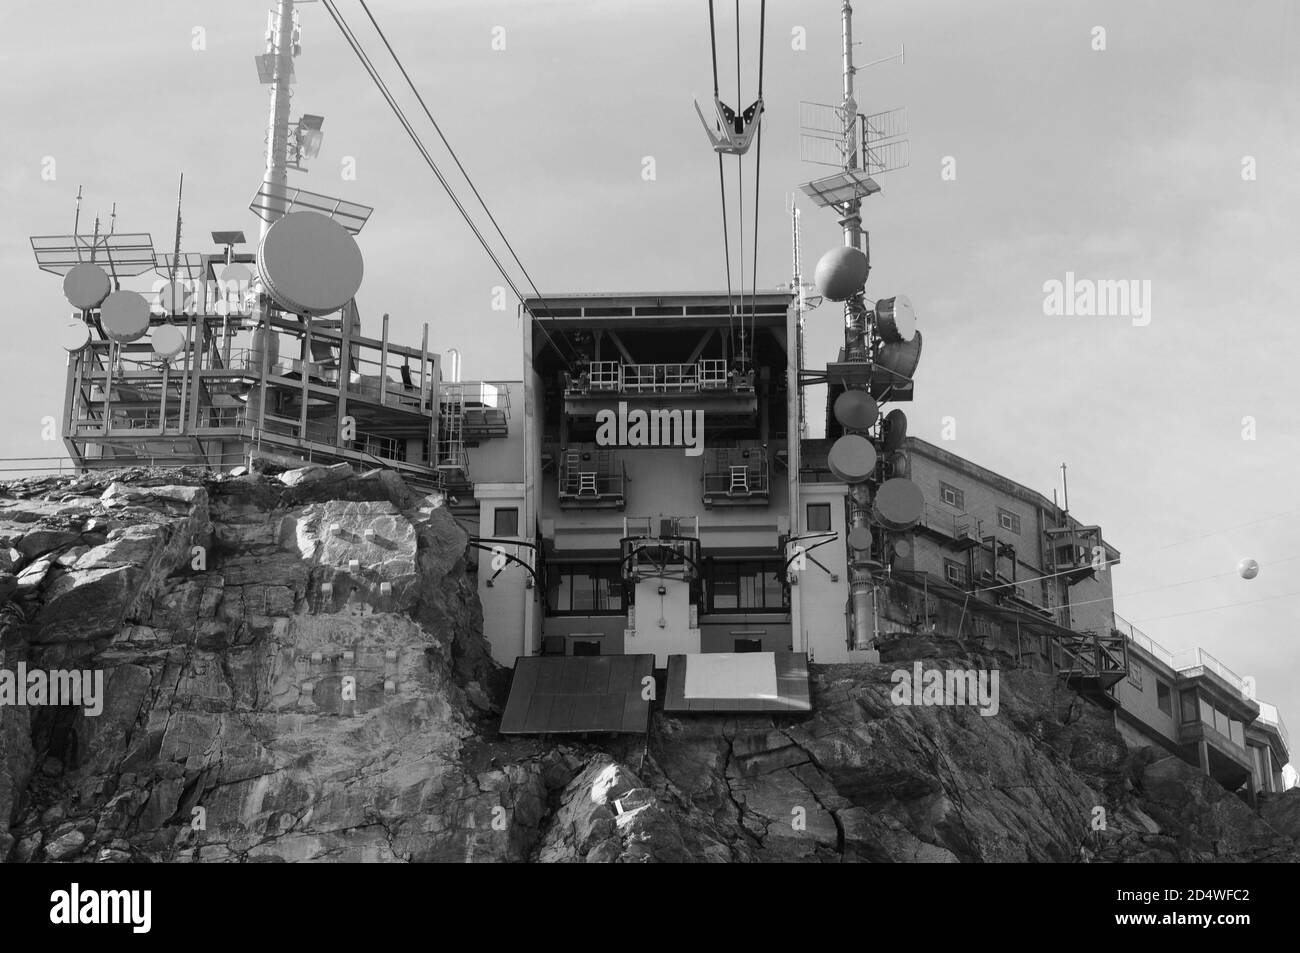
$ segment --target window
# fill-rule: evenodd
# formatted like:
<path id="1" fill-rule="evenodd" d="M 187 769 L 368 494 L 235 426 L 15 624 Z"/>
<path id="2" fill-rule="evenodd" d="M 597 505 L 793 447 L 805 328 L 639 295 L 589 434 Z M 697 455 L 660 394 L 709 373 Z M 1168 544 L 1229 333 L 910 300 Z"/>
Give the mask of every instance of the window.
<path id="1" fill-rule="evenodd" d="M 709 604 L 711 612 L 750 611 L 781 612 L 788 611 L 788 592 L 786 588 L 782 561 L 774 560 L 729 562 L 714 561 L 709 570 Z"/>
<path id="2" fill-rule="evenodd" d="M 494 537 L 500 538 L 505 537 L 518 537 L 518 508 L 511 508 L 495 508 L 494 513 Z"/>
<path id="3" fill-rule="evenodd" d="M 1128 677 L 1128 681 L 1133 687 L 1139 691 L 1143 691 L 1143 671 L 1142 666 L 1135 661 L 1131 661 Z"/>
<path id="4" fill-rule="evenodd" d="M 599 640 L 591 639 L 571 639 L 572 655 L 577 656 L 598 656 L 602 653 L 600 652 L 601 644 Z"/>
<path id="5" fill-rule="evenodd" d="M 940 482 L 940 495 L 944 503 L 959 509 L 964 509 L 964 495 L 962 491 L 950 485 Z"/>
<path id="6" fill-rule="evenodd" d="M 1003 529 L 1018 535 L 1021 533 L 1021 525 L 1020 516 L 1002 508 L 998 508 L 998 516 L 999 526 Z"/>
<path id="7" fill-rule="evenodd" d="M 968 573 L 965 566 L 952 560 L 946 559 L 944 561 L 945 578 L 950 582 L 956 585 L 965 585 L 968 581 Z"/>
<path id="8" fill-rule="evenodd" d="M 1196 721 L 1198 716 L 1197 694 L 1195 689 L 1185 689 L 1180 693 L 1181 723 L 1191 723 Z"/>
<path id="9" fill-rule="evenodd" d="M 733 640 L 733 652 L 738 653 L 762 652 L 762 641 L 758 638 L 737 638 Z"/>
<path id="10" fill-rule="evenodd" d="M 616 563 L 602 564 L 556 564 L 548 567 L 548 610 L 553 614 L 601 615 L 616 615 L 624 612 L 623 585 Z"/>
<path id="11" fill-rule="evenodd" d="M 831 507 L 829 503 L 809 503 L 807 507 L 807 531 L 812 532 L 825 532 L 831 530 Z"/>
<path id="12" fill-rule="evenodd" d="M 1157 704 L 1159 709 L 1166 714 L 1172 716 L 1172 698 L 1171 689 L 1169 685 L 1163 682 L 1157 681 Z"/>

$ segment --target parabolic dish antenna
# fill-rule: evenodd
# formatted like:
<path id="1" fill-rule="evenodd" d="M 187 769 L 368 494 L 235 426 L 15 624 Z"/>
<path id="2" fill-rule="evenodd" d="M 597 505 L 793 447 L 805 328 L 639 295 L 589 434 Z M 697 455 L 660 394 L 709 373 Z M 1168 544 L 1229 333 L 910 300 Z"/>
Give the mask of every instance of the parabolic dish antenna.
<path id="1" fill-rule="evenodd" d="M 257 257 L 258 270 L 269 294 L 285 310 L 299 314 L 323 315 L 339 310 L 354 297 L 360 286 L 363 273 L 362 255 L 353 237 L 344 226 L 319 213 L 299 210 L 286 215 L 271 226 L 259 246 Z"/>
<path id="2" fill-rule="evenodd" d="M 917 329 L 910 341 L 885 343 L 878 349 L 875 359 L 876 364 L 902 377 L 912 379 L 919 361 L 922 344 L 922 334 Z"/>
<path id="3" fill-rule="evenodd" d="M 153 329 L 151 336 L 151 345 L 156 354 L 165 359 L 170 359 L 174 357 L 183 349 L 185 342 L 185 336 L 181 329 L 171 324 L 163 324 Z"/>
<path id="4" fill-rule="evenodd" d="M 900 449 L 907 435 L 907 419 L 905 413 L 900 409 L 894 409 L 885 416 L 882 427 L 883 437 L 883 449 L 889 453 Z"/>
<path id="5" fill-rule="evenodd" d="M 169 282 L 160 289 L 157 296 L 158 309 L 163 313 L 171 315 L 184 313 L 189 296 L 185 285 L 180 282 Z"/>
<path id="6" fill-rule="evenodd" d="M 882 339 L 887 343 L 903 343 L 911 341 L 916 332 L 916 319 L 914 310 L 909 299 L 905 295 L 898 296 L 877 301 L 875 308 L 876 318 L 876 327 Z"/>
<path id="7" fill-rule="evenodd" d="M 852 549 L 859 550 L 869 550 L 872 542 L 870 530 L 864 526 L 857 526 L 849 530 L 847 537 L 848 544 Z"/>
<path id="8" fill-rule="evenodd" d="M 146 334 L 149 327 L 150 305 L 145 297 L 135 291 L 117 291 L 112 293 L 103 301 L 101 309 L 101 323 L 105 334 L 112 340 L 118 343 L 129 343 L 137 340 Z"/>
<path id="9" fill-rule="evenodd" d="M 237 262 L 224 266 L 217 278 L 223 286 L 227 287 L 234 285 L 242 290 L 247 288 L 253 277 L 252 271 L 243 264 Z"/>
<path id="10" fill-rule="evenodd" d="M 846 430 L 864 431 L 874 426 L 879 414 L 878 406 L 873 398 L 866 391 L 848 390 L 836 397 L 833 407 L 833 412 L 836 419 Z"/>
<path id="11" fill-rule="evenodd" d="M 58 337 L 61 346 L 70 353 L 79 351 L 89 343 L 90 337 L 89 327 L 83 322 L 79 320 L 74 320 L 61 328 Z"/>
<path id="12" fill-rule="evenodd" d="M 824 254 L 816 265 L 813 281 L 826 299 L 833 301 L 845 301 L 862 291 L 869 273 L 869 263 L 865 254 L 856 248 L 842 246 L 833 249 Z"/>
<path id="13" fill-rule="evenodd" d="M 831 447 L 828 456 L 828 469 L 840 480 L 850 484 L 856 484 L 865 481 L 874 471 L 877 457 L 875 449 L 868 439 L 856 434 L 848 434 L 837 439 Z"/>
<path id="14" fill-rule="evenodd" d="M 75 265 L 64 275 L 63 288 L 66 297 L 73 307 L 82 310 L 98 307 L 111 292 L 111 282 L 107 273 L 98 265 L 87 262 Z"/>
<path id="15" fill-rule="evenodd" d="M 912 527 L 921 519 L 924 506 L 924 495 L 920 488 L 910 480 L 903 478 L 893 478 L 883 482 L 875 494 L 874 507 L 879 522 L 890 529 L 904 530 Z"/>

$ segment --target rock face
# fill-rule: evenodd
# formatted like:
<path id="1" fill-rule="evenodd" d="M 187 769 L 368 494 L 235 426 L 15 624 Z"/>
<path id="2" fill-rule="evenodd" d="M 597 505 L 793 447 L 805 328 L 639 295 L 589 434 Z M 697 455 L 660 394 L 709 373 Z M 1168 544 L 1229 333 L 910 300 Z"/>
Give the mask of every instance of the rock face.
<path id="1" fill-rule="evenodd" d="M 1262 816 L 1176 758 L 1126 748 L 1106 713 L 1044 674 L 1014 670 L 1010 660 L 943 638 L 890 645 L 880 666 L 813 666 L 814 714 L 802 719 L 656 716 L 651 738 L 564 745 L 501 739 L 494 730 L 509 676 L 488 658 L 474 581 L 465 574 L 466 535 L 436 497 L 415 496 L 391 473 L 356 474 L 343 466 L 221 478 L 185 470 L 119 472 L 111 477 L 34 481 L 0 486 L 0 669 L 101 670 L 104 708 L 0 705 L 0 857 L 15 862 L 535 861 L 540 862 L 1297 860 L 1295 799 L 1268 801 Z M 924 656 L 952 667 L 1001 670 L 999 713 L 985 718 L 971 708 L 894 706 L 890 672 Z"/>

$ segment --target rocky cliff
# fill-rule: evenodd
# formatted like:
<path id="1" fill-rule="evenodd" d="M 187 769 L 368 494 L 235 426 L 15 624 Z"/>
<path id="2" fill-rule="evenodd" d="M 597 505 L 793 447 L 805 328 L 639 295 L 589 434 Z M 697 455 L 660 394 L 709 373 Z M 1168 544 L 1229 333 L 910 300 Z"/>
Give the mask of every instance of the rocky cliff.
<path id="1" fill-rule="evenodd" d="M 1044 674 L 1014 670 L 1013 661 L 946 638 L 891 643 L 880 666 L 813 666 L 814 715 L 801 719 L 655 716 L 650 737 L 581 745 L 505 740 L 494 731 L 509 676 L 488 658 L 474 580 L 465 574 L 466 535 L 437 498 L 416 496 L 389 472 L 358 475 L 343 466 L 216 478 L 196 470 L 133 471 L 0 485 L 0 670 L 102 671 L 102 710 L 7 703 L 0 707 L 0 855 L 12 862 L 51 861 L 1038 861 L 1297 860 L 1298 791 L 1268 802 L 1259 813 L 1165 752 L 1126 749 L 1107 714 Z M 918 658 L 1002 672 L 999 713 L 985 718 L 971 708 L 893 706 L 889 672 Z"/>

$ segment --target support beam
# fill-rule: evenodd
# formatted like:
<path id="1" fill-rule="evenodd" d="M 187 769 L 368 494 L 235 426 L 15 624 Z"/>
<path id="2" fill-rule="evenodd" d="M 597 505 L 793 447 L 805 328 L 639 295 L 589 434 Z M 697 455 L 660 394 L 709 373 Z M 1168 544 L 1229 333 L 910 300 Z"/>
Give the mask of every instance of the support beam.
<path id="1" fill-rule="evenodd" d="M 382 320 L 381 353 L 380 372 L 380 384 L 379 403 L 382 405 L 386 404 L 388 377 L 387 379 L 389 328 L 389 313 L 383 313 Z"/>
<path id="2" fill-rule="evenodd" d="M 302 439 L 306 439 L 308 423 L 308 403 L 310 391 L 308 366 L 312 356 L 311 346 L 313 317 L 309 313 L 305 318 L 305 331 L 301 344 L 300 354 L 301 368 L 301 380 L 299 434 Z"/>
<path id="3" fill-rule="evenodd" d="M 715 332 L 715 329 L 710 329 L 705 332 L 685 363 L 694 364 L 699 360 L 707 345 Z"/>
<path id="4" fill-rule="evenodd" d="M 608 333 L 609 337 L 619 351 L 625 361 L 629 364 L 634 364 L 638 363 L 632 356 L 623 344 L 615 332 L 611 330 Z"/>

